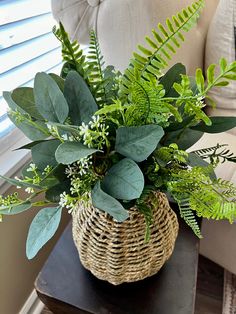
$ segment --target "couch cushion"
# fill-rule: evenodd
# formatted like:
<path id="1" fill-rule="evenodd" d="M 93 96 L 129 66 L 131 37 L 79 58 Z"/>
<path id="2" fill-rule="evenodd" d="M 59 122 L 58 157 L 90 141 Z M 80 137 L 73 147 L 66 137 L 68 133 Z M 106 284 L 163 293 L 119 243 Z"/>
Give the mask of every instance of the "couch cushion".
<path id="1" fill-rule="evenodd" d="M 230 62 L 235 61 L 235 38 L 236 16 L 236 0 L 220 0 L 219 4 L 216 11 L 215 15 L 210 25 L 207 37 L 205 59 L 205 71 L 211 63 L 219 63 L 219 59 L 222 57 L 226 58 Z M 224 115 L 232 115 L 232 108 L 234 110 L 233 115 L 236 116 L 236 81 L 232 81 L 229 86 L 218 88 L 214 88 L 209 94 L 217 104 L 217 108 L 223 109 L 225 110 Z M 212 115 L 217 115 L 211 108 L 208 112 Z M 227 110 L 231 110 L 228 114 Z"/>
<path id="2" fill-rule="evenodd" d="M 193 0 L 184 0 L 180 1 L 166 0 L 92 0 L 52 0 L 52 8 L 54 17 L 62 22 L 72 38 L 77 39 L 83 44 L 88 44 L 88 36 L 90 29 L 94 29 L 97 33 L 103 55 L 107 64 L 112 64 L 122 71 L 128 66 L 129 60 L 132 56 L 132 52 L 136 49 L 138 43 L 144 44 L 144 39 L 146 35 L 151 35 L 152 28 L 156 27 L 158 22 L 165 23 L 166 18 L 171 16 L 179 11 L 184 7 L 193 3 Z M 190 33 L 186 35 L 186 40 L 182 47 L 175 56 L 172 63 L 181 62 L 186 65 L 189 73 L 195 72 L 195 67 L 203 67 L 203 60 L 205 41 L 209 23 L 219 0 L 207 0 L 206 7 L 202 14 L 198 24 Z"/>

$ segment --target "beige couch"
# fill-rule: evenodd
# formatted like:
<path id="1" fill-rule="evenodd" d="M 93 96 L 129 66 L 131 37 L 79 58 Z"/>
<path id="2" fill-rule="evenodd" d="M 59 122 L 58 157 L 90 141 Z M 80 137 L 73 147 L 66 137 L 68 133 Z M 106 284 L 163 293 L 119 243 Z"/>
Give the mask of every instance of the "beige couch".
<path id="1" fill-rule="evenodd" d="M 77 39 L 83 44 L 88 44 L 88 33 L 90 29 L 96 30 L 106 63 L 115 65 L 119 70 L 124 70 L 132 53 L 138 43 L 144 43 L 144 38 L 158 22 L 164 23 L 166 18 L 193 2 L 189 0 L 177 1 L 173 0 L 59 0 L 52 0 L 52 7 L 55 18 L 63 23 L 72 38 Z M 185 43 L 175 56 L 171 63 L 182 62 L 187 66 L 188 73 L 194 73 L 195 69 L 216 61 L 222 56 L 231 59 L 235 58 L 232 42 L 233 37 L 233 18 L 234 0 L 221 0 L 214 18 L 213 17 L 219 1 L 215 0 L 206 0 L 206 6 L 197 25 L 186 37 Z M 200 252 L 236 274 L 236 245 L 234 241 L 236 237 L 236 226 L 225 222 L 204 221 L 202 229 L 205 238 L 201 241 Z M 236 104 L 235 85 L 230 89 L 225 88 L 219 92 L 215 90 L 212 95 L 217 101 L 218 105 L 217 113 L 209 113 L 215 115 L 236 115 Z M 236 155 L 236 137 L 229 133 L 206 135 L 194 147 L 212 146 L 217 143 L 228 143 Z M 217 173 L 222 177 L 236 181 L 236 165 L 227 163 L 217 169 Z"/>

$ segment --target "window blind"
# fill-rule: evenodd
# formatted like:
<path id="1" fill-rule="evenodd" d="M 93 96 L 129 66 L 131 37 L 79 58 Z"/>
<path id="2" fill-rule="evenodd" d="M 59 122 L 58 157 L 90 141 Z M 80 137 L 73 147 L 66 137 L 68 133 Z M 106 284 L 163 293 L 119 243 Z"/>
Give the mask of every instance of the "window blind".
<path id="1" fill-rule="evenodd" d="M 0 137 L 2 137 L 11 131 L 13 127 L 11 122 L 7 117 L 7 105 L 2 96 L 2 91 L 10 91 L 15 88 L 21 86 L 32 86 L 35 74 L 40 71 L 58 73 L 61 66 L 61 62 L 60 43 L 51 32 L 52 28 L 55 23 L 51 13 L 51 0 L 45 0 L 38 1 L 34 0 L 0 0 Z"/>

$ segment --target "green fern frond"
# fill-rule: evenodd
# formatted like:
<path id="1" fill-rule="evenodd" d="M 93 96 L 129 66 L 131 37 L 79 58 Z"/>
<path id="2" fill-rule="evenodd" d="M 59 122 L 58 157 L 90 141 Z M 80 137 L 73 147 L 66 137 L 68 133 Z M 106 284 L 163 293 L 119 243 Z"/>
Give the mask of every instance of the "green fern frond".
<path id="1" fill-rule="evenodd" d="M 204 193 L 201 191 L 195 191 L 191 193 L 190 200 L 190 207 L 194 210 L 196 210 L 196 212 L 199 217 L 203 217 L 209 219 L 213 219 L 217 220 L 222 219 L 228 219 L 232 223 L 236 218 L 236 200 L 226 195 L 232 195 L 236 196 L 236 188 L 234 188 L 234 192 L 230 186 L 230 190 L 221 186 L 221 188 L 217 190 L 219 188 L 219 184 L 212 184 L 209 189 L 205 188 Z"/>
<path id="2" fill-rule="evenodd" d="M 174 116 L 179 122 L 182 119 L 178 111 L 174 106 L 163 99 L 165 91 L 162 85 L 152 84 L 150 81 L 148 82 L 142 78 L 140 80 L 134 81 L 130 87 L 130 91 L 129 98 L 130 103 L 125 114 L 126 120 L 131 125 L 135 123 L 135 125 L 139 125 L 155 123 L 161 126 L 168 126 L 168 121 L 171 116 Z"/>
<path id="3" fill-rule="evenodd" d="M 215 146 L 198 150 L 192 152 L 194 153 L 201 157 L 203 159 L 209 159 L 212 165 L 213 164 L 215 167 L 219 162 L 223 163 L 226 161 L 232 162 L 236 162 L 236 156 L 228 149 L 222 148 L 228 146 L 227 144 L 218 144 Z"/>
<path id="4" fill-rule="evenodd" d="M 145 238 L 145 242 L 148 242 L 150 239 L 150 226 L 152 225 L 153 221 L 153 216 L 152 207 L 147 204 L 146 203 L 147 198 L 150 197 L 151 194 L 154 190 L 155 192 L 155 187 L 151 186 L 145 186 L 143 190 L 142 194 L 138 200 L 136 201 L 136 205 L 138 209 L 144 216 L 146 225 Z"/>
<path id="5" fill-rule="evenodd" d="M 219 178 L 214 181 L 214 186 L 219 190 L 223 197 L 226 197 L 230 199 L 235 199 L 236 195 L 236 191 L 235 186 L 233 183 L 226 180 L 221 179 L 223 178 Z"/>
<path id="6" fill-rule="evenodd" d="M 104 64 L 103 56 L 102 56 L 99 44 L 95 33 L 92 29 L 92 31 L 90 31 L 90 43 L 89 50 L 87 58 L 89 61 L 90 68 L 89 79 L 92 92 L 95 97 L 97 104 L 100 106 L 105 103 L 106 103 L 106 92 L 105 88 L 106 82 L 104 78 L 103 70 Z"/>
<path id="7" fill-rule="evenodd" d="M 184 195 L 184 199 L 188 199 L 188 205 L 191 210 L 196 212 L 197 216 L 209 219 L 228 219 L 232 223 L 236 218 L 236 187 L 230 182 L 222 179 L 212 180 L 207 172 L 211 169 L 208 167 L 203 168 L 201 167 L 194 167 L 186 171 L 182 170 L 177 173 L 172 174 L 172 177 L 168 183 L 168 189 L 173 197 L 179 201 L 179 195 Z"/>
<path id="8" fill-rule="evenodd" d="M 226 60 L 227 59 L 221 58 L 219 64 L 219 74 L 216 75 L 216 70 L 217 66 L 216 64 L 212 64 L 208 67 L 207 72 L 207 79 L 205 83 L 205 81 L 202 69 L 197 69 L 195 78 L 198 89 L 201 94 L 205 96 L 208 92 L 208 91 L 214 87 L 223 87 L 228 85 L 230 80 L 236 80 L 236 61 L 232 61 L 234 62 L 228 64 Z"/>
<path id="9" fill-rule="evenodd" d="M 105 104 L 108 105 L 112 103 L 112 99 L 116 97 L 118 89 L 118 85 L 116 81 L 116 77 L 120 75 L 114 71 L 114 67 L 110 66 L 104 68 L 105 63 L 101 52 L 96 33 L 92 30 L 90 33 L 90 45 L 88 54 L 87 58 L 89 66 L 89 74 L 88 76 L 91 90 L 94 96 L 99 107 L 101 107 Z"/>
<path id="10" fill-rule="evenodd" d="M 87 67 L 85 59 L 85 56 L 82 49 L 80 47 L 79 43 L 76 41 L 71 42 L 67 33 L 64 28 L 62 24 L 60 22 L 58 30 L 55 25 L 53 28 L 53 32 L 54 34 L 61 43 L 62 45 L 62 56 L 64 61 L 66 62 L 63 67 L 61 73 L 61 75 L 64 79 L 70 70 L 74 70 L 78 72 L 85 80 L 87 80 L 86 69 Z"/>
<path id="11" fill-rule="evenodd" d="M 156 190 L 154 186 L 150 185 L 146 185 L 143 190 L 141 195 L 138 200 L 138 202 L 145 202 L 147 198 L 148 196 L 149 198 L 150 194 Z"/>
<path id="12" fill-rule="evenodd" d="M 172 195 L 176 201 L 179 207 L 180 214 L 181 218 L 183 218 L 187 224 L 193 231 L 196 236 L 200 238 L 202 238 L 201 231 L 195 216 L 189 203 L 189 197 L 186 198 L 186 195 L 177 193 L 172 194 Z"/>
<path id="13" fill-rule="evenodd" d="M 180 46 L 180 43 L 184 41 L 184 37 L 182 32 L 187 32 L 196 24 L 200 11 L 204 6 L 204 0 L 198 0 L 191 5 L 174 16 L 170 19 L 166 19 L 166 26 L 159 23 L 156 30 L 155 28 L 152 32 L 154 37 L 146 37 L 147 47 L 138 46 L 139 53 L 135 52 L 133 56 L 134 57 L 130 62 L 129 68 L 125 71 L 122 83 L 122 93 L 127 95 L 129 92 L 129 88 L 138 73 L 138 77 L 142 77 L 149 81 L 150 76 L 160 77 L 162 74 L 161 70 L 165 68 L 168 64 L 169 60 L 171 60 L 172 56 Z"/>

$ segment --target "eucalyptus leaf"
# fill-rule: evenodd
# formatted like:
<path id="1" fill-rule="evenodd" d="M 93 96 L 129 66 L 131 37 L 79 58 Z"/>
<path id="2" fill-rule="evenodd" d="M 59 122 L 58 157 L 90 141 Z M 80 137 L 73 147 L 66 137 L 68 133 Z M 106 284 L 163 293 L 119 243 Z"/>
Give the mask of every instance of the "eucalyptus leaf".
<path id="1" fill-rule="evenodd" d="M 10 111 L 8 114 L 9 119 L 16 125 L 16 127 L 20 129 L 27 137 L 33 141 L 40 140 L 42 140 L 49 136 L 47 128 L 45 124 L 41 121 L 33 121 L 29 120 L 29 118 L 26 112 L 20 107 L 16 104 L 12 98 L 12 94 L 9 92 L 3 92 L 3 97 L 7 103 L 9 107 L 13 112 Z M 16 118 L 15 114 L 13 113 L 16 111 L 21 114 L 21 118 Z"/>
<path id="2" fill-rule="evenodd" d="M 180 83 L 181 81 L 181 74 L 186 74 L 186 69 L 184 65 L 180 63 L 177 63 L 168 70 L 165 75 L 161 78 L 160 83 L 161 84 L 164 86 L 165 92 L 165 96 L 168 97 L 178 97 L 178 93 L 173 89 L 173 85 L 176 81 L 176 83 Z"/>
<path id="3" fill-rule="evenodd" d="M 190 129 L 191 128 L 185 128 L 187 129 L 183 129 L 167 133 L 165 138 L 164 143 L 161 144 L 166 146 L 176 142 L 177 146 L 178 144 L 179 149 L 185 150 L 192 146 L 202 137 L 204 133 L 199 131 Z"/>
<path id="4" fill-rule="evenodd" d="M 33 88 L 27 87 L 21 87 L 14 90 L 13 90 L 12 94 L 12 98 L 15 103 L 32 117 L 38 120 L 44 120 L 44 119 L 40 114 L 37 109 L 35 104 Z"/>
<path id="5" fill-rule="evenodd" d="M 67 119 L 69 110 L 68 105 L 64 96 L 57 84 L 51 76 L 47 74 L 42 72 L 43 73 L 37 73 L 35 78 L 34 85 L 34 95 L 36 106 L 39 112 L 46 120 L 54 122 L 58 122 L 62 123 Z"/>
<path id="6" fill-rule="evenodd" d="M 58 177 L 57 179 L 55 175 L 54 177 L 54 170 L 52 170 L 50 174 L 51 175 L 45 175 L 41 176 L 41 180 L 40 185 L 41 188 L 48 188 L 53 186 L 59 183 Z M 24 166 L 21 171 L 22 175 L 24 178 L 27 177 L 32 179 L 35 175 L 35 173 L 31 171 L 28 171 L 29 166 L 30 168 L 30 163 Z"/>
<path id="7" fill-rule="evenodd" d="M 162 127 L 155 125 L 146 125 L 140 126 L 122 127 L 118 129 L 116 135 L 116 139 L 115 150 L 122 155 L 130 158 L 137 162 L 140 162 L 146 159 L 156 148 L 160 140 L 164 134 Z"/>
<path id="8" fill-rule="evenodd" d="M 84 80 L 76 71 L 70 71 L 67 76 L 65 82 L 65 87 L 64 94 L 69 106 L 69 116 L 73 124 L 77 125 L 81 125 L 83 121 L 86 125 L 91 119 L 91 118 L 98 109 L 97 105 L 92 94 Z"/>
<path id="9" fill-rule="evenodd" d="M 56 177 L 52 176 L 49 176 L 47 177 L 40 182 L 40 186 L 43 188 L 50 188 L 58 184 L 59 182 L 59 181 Z"/>
<path id="10" fill-rule="evenodd" d="M 236 127 L 236 117 L 232 117 L 216 116 L 212 116 L 214 117 L 210 117 L 210 119 L 212 123 L 212 125 L 208 126 L 203 122 L 201 122 L 197 125 L 193 127 L 190 128 L 193 130 L 195 130 L 208 133 L 219 133 L 224 132 L 233 128 Z"/>
<path id="11" fill-rule="evenodd" d="M 67 178 L 67 174 L 66 176 L 65 170 L 67 166 L 65 165 L 59 164 L 53 169 L 52 174 L 55 178 L 56 178 L 61 182 L 65 181 Z"/>
<path id="12" fill-rule="evenodd" d="M 38 252 L 52 237 L 55 233 L 58 228 L 60 222 L 62 210 L 59 206 L 54 208 L 45 208 L 39 211 L 37 215 L 34 218 L 30 226 L 27 239 L 26 246 L 26 254 L 28 259 L 35 257 Z"/>
<path id="13" fill-rule="evenodd" d="M 65 164 L 70 164 L 94 153 L 99 150 L 89 148 L 81 143 L 77 142 L 65 142 L 61 144 L 60 144 L 56 151 L 55 156 L 58 163 Z"/>
<path id="14" fill-rule="evenodd" d="M 29 120 L 29 119 L 28 115 L 21 113 L 21 117 L 19 118 L 15 116 L 14 112 L 9 111 L 8 114 L 9 119 L 14 123 L 14 125 L 24 133 L 26 137 L 33 141 L 42 140 L 48 137 L 49 135 L 47 128 L 44 122 L 40 121 L 35 121 Z"/>
<path id="15" fill-rule="evenodd" d="M 55 155 L 56 150 L 60 144 L 61 142 L 58 140 L 47 140 L 49 141 L 42 142 L 36 145 L 31 148 L 32 157 L 33 161 L 40 170 L 44 170 L 48 164 L 53 167 L 54 167 L 58 164 L 56 160 Z"/>
<path id="16" fill-rule="evenodd" d="M 54 73 L 49 73 L 49 74 L 57 84 L 61 91 L 64 92 L 64 88 L 65 80 L 61 77 L 57 75 Z"/>
<path id="17" fill-rule="evenodd" d="M 78 128 L 78 126 L 72 125 L 66 125 L 58 123 L 51 123 L 49 124 L 58 128 L 58 129 L 67 133 L 69 133 L 73 135 L 74 136 L 80 136 L 80 132 Z"/>
<path id="18" fill-rule="evenodd" d="M 10 178 L 0 175 L 0 178 L 5 180 L 7 182 L 11 184 L 12 185 L 22 187 L 27 187 L 25 188 L 30 187 L 35 189 L 39 189 L 42 188 L 38 185 L 33 184 L 25 182 L 20 181 L 15 179 Z"/>
<path id="19" fill-rule="evenodd" d="M 37 140 L 39 141 L 34 141 L 20 147 L 14 150 L 28 149 L 31 150 L 32 148 L 33 147 L 38 144 L 44 142 L 48 141 L 46 140 Z"/>
<path id="20" fill-rule="evenodd" d="M 177 131 L 178 130 L 183 129 L 188 125 L 192 122 L 191 121 L 195 118 L 194 114 L 193 116 L 191 116 L 184 118 L 182 122 L 180 123 L 181 122 L 177 122 L 171 123 L 166 129 L 165 127 L 165 132 Z"/>
<path id="21" fill-rule="evenodd" d="M 70 180 L 65 180 L 67 181 L 62 182 L 59 184 L 53 186 L 46 191 L 45 195 L 46 199 L 50 201 L 55 203 L 59 203 L 60 199 L 60 194 L 63 194 L 61 193 L 66 192 L 68 195 L 70 192 Z"/>
<path id="22" fill-rule="evenodd" d="M 49 136 L 48 131 L 45 124 L 43 122 L 39 121 L 34 121 L 32 122 L 26 119 L 22 120 L 18 119 L 13 115 L 9 113 L 8 112 L 8 116 L 10 120 L 14 123 L 14 125 L 24 133 L 26 137 L 33 141 L 36 141 L 45 139 Z"/>
<path id="23" fill-rule="evenodd" d="M 18 214 L 27 210 L 30 208 L 31 208 L 32 205 L 30 201 L 26 201 L 28 202 L 25 202 L 21 204 L 13 204 L 12 203 L 11 208 L 5 208 L 0 206 L 0 215 L 13 215 Z"/>
<path id="24" fill-rule="evenodd" d="M 22 109 L 13 101 L 12 97 L 12 93 L 7 91 L 4 91 L 3 94 L 2 93 L 4 99 L 7 103 L 9 108 L 14 111 L 17 110 L 22 113 L 25 114 L 26 112 Z"/>
<path id="25" fill-rule="evenodd" d="M 105 192 L 114 197 L 118 199 L 125 200 L 130 200 L 139 198 L 143 190 L 144 186 L 144 177 L 142 172 L 136 163 L 132 160 L 128 158 L 125 158 L 110 168 L 103 180 L 102 184 L 102 188 Z"/>
<path id="26" fill-rule="evenodd" d="M 102 190 L 100 186 L 100 182 L 97 182 L 94 188 L 91 193 L 92 202 L 93 206 L 111 215 L 115 220 L 119 222 L 123 222 L 125 220 L 129 217 L 129 214 L 127 210 L 125 210 L 118 200 L 117 200 L 103 191 Z"/>

